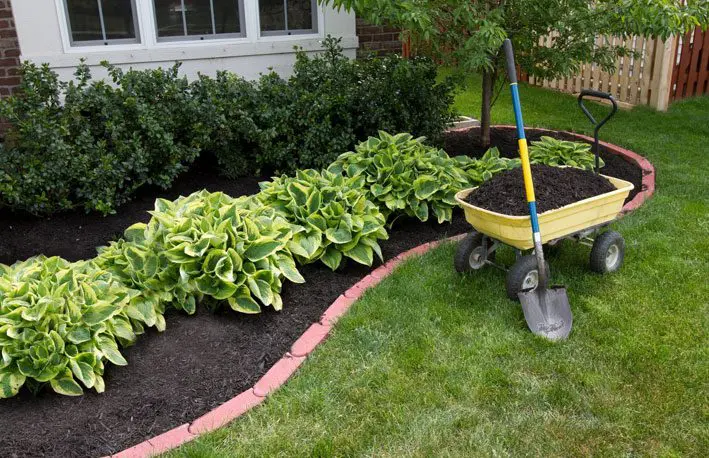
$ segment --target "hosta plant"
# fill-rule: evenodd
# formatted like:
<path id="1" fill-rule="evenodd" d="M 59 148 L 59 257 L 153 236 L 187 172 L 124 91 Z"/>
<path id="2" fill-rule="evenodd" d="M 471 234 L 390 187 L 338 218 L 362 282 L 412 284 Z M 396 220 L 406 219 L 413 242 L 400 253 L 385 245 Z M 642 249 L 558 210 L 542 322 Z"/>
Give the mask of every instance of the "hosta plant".
<path id="1" fill-rule="evenodd" d="M 295 226 L 293 238 L 286 245 L 300 263 L 307 263 L 319 260 L 334 270 L 339 266 L 344 256 L 364 265 L 372 265 L 374 254 L 383 259 L 378 241 L 389 237 L 384 227 L 385 218 L 376 205 L 367 199 L 362 189 L 364 185 L 364 177 L 349 178 L 326 171 L 305 170 L 297 172 L 295 177 L 282 176 L 260 184 L 262 191 L 256 196 L 262 203 L 274 209 Z"/>
<path id="2" fill-rule="evenodd" d="M 595 156 L 591 149 L 591 145 L 586 143 L 560 140 L 547 136 L 542 136 L 540 140 L 531 142 L 529 150 L 531 164 L 543 164 L 553 166 L 567 166 L 589 170 L 595 169 Z M 606 164 L 599 157 L 599 166 L 602 167 Z"/>
<path id="3" fill-rule="evenodd" d="M 162 308 L 145 305 L 139 291 L 127 288 L 108 271 L 100 269 L 92 262 L 71 263 L 58 257 L 49 258 L 38 256 L 10 266 L 0 265 L 0 399 L 14 396 L 24 384 L 35 391 L 47 382 L 55 392 L 66 395 L 80 395 L 83 391 L 82 386 L 104 392 L 103 372 L 106 361 L 119 365 L 127 364 L 118 347 L 131 344 L 146 326 L 154 326 L 163 331 L 165 325 Z"/>
<path id="4" fill-rule="evenodd" d="M 444 151 L 423 144 L 424 137 L 416 138 L 406 132 L 394 135 L 381 131 L 378 137 L 372 137 L 356 146 L 355 151 L 341 154 L 328 170 L 334 173 L 342 173 L 346 176 L 354 178 L 364 178 L 364 190 L 369 198 L 378 205 L 387 216 L 405 214 L 426 221 L 432 212 L 440 223 L 452 220 L 452 210 L 457 204 L 454 198 L 456 192 L 468 186 L 470 182 L 467 172 L 461 168 L 456 160 L 450 158 Z"/>
<path id="5" fill-rule="evenodd" d="M 201 191 L 172 202 L 158 198 L 149 224 L 135 224 L 126 230 L 124 239 L 100 249 L 98 263 L 118 275 L 128 284 L 143 291 L 147 301 L 158 302 L 165 301 L 191 314 L 200 300 L 227 301 L 232 309 L 244 313 L 260 313 L 260 303 L 280 311 L 282 304 L 280 293 L 283 278 L 299 283 L 305 281 L 296 268 L 294 260 L 286 245 L 297 231 L 273 209 L 264 206 L 253 198 L 232 198 L 224 194 Z"/>
<path id="6" fill-rule="evenodd" d="M 495 147 L 491 147 L 480 159 L 472 158 L 465 156 L 458 156 L 454 157 L 460 167 L 464 170 L 472 185 L 477 185 L 492 178 L 494 174 L 511 169 L 520 165 L 520 160 L 501 157 L 499 150 Z"/>

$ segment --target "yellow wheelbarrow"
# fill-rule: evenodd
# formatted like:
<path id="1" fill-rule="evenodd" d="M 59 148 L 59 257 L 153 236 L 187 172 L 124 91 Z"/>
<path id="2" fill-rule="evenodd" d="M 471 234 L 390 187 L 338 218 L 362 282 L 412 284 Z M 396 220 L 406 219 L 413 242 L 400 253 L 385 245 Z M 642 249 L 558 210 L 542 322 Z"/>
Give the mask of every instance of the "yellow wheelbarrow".
<path id="1" fill-rule="evenodd" d="M 457 272 L 467 272 L 491 265 L 507 271 L 506 290 L 510 299 L 517 300 L 519 292 L 536 288 L 539 278 L 536 256 L 525 253 L 535 247 L 529 236 L 531 229 L 530 216 L 513 216 L 498 213 L 469 204 L 465 199 L 476 187 L 457 192 L 456 200 L 464 210 L 466 220 L 475 228 L 459 243 L 454 262 Z M 619 215 L 625 200 L 634 186 L 629 182 L 616 178 L 602 175 L 617 188 L 610 192 L 586 199 L 540 214 L 538 218 L 543 244 L 554 246 L 565 238 L 591 247 L 590 264 L 592 270 L 601 273 L 614 272 L 621 267 L 624 257 L 625 245 L 623 237 L 616 231 L 602 231 Z M 516 253 L 516 262 L 509 268 L 495 262 L 494 252 L 502 245 L 512 246 Z"/>

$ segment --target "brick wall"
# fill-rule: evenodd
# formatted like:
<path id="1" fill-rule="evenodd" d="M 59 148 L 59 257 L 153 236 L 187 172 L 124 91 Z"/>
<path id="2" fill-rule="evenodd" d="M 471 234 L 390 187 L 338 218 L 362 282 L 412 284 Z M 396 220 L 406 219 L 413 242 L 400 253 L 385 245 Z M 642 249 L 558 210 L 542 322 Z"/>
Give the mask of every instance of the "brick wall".
<path id="1" fill-rule="evenodd" d="M 11 94 L 20 83 L 19 71 L 20 65 L 20 52 L 10 0 L 0 0 L 0 96 L 6 96 Z"/>
<path id="2" fill-rule="evenodd" d="M 362 19 L 356 18 L 356 33 L 359 39 L 358 57 L 368 55 L 372 53 L 379 55 L 395 53 L 401 53 L 402 49 L 402 45 L 399 39 L 399 30 L 391 27 L 374 26 L 369 24 Z"/>

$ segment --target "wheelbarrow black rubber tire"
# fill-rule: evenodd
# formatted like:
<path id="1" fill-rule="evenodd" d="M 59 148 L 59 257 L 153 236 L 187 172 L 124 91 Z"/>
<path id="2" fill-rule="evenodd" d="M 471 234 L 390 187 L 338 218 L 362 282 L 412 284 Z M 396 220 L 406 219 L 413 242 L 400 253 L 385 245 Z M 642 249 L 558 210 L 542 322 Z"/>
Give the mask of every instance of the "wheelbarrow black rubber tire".
<path id="1" fill-rule="evenodd" d="M 483 234 L 474 231 L 469 233 L 459 242 L 454 259 L 454 265 L 457 272 L 464 273 L 479 269 L 485 266 L 485 259 L 494 259 L 494 252 L 487 255 L 476 263 L 471 262 L 471 256 L 475 250 L 481 250 L 483 242 Z"/>
<path id="2" fill-rule="evenodd" d="M 592 271 L 599 273 L 610 273 L 619 270 L 623 263 L 625 252 L 625 243 L 621 234 L 615 231 L 608 231 L 597 236 L 593 244 L 590 255 L 590 267 Z"/>
<path id="3" fill-rule="evenodd" d="M 506 278 L 506 290 L 508 297 L 512 300 L 517 301 L 519 292 L 526 289 L 533 288 L 537 286 L 529 283 L 534 278 L 527 276 L 537 274 L 538 270 L 537 260 L 535 255 L 526 255 L 517 259 L 508 271 Z M 549 264 L 545 261 L 546 267 L 547 279 L 550 275 Z"/>

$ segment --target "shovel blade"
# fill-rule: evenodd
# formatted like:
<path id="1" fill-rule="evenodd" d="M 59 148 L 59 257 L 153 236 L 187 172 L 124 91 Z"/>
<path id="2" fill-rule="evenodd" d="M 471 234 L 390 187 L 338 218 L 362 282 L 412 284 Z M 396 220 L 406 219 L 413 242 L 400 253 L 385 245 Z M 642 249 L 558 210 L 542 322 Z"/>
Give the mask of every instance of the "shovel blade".
<path id="1" fill-rule="evenodd" d="M 567 338 L 572 328 L 572 315 L 567 295 L 566 289 L 562 287 L 553 287 L 549 288 L 539 287 L 533 290 L 523 291 L 518 293 L 525 319 L 531 332 L 554 341 Z"/>

